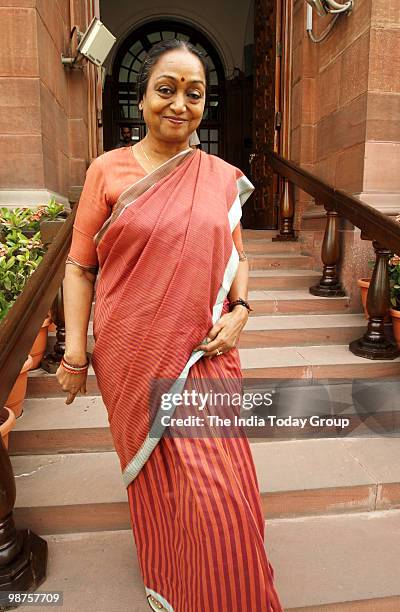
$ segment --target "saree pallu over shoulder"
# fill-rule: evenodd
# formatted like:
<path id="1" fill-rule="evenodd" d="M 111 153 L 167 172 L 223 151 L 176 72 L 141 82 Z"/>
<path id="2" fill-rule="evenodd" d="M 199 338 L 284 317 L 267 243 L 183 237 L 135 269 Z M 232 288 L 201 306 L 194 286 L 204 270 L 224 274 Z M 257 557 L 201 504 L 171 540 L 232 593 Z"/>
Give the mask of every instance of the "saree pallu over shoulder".
<path id="1" fill-rule="evenodd" d="M 125 485 L 129 485 L 136 477 L 163 435 L 160 406 L 152 406 L 152 385 L 160 380 L 171 382 L 167 392 L 180 392 L 183 388 L 190 369 L 205 353 L 193 349 L 203 341 L 212 325 L 220 318 L 224 301 L 237 271 L 238 255 L 232 239 L 232 231 L 241 218 L 241 207 L 253 189 L 251 183 L 235 168 L 220 159 L 200 151 L 188 150 L 178 155 L 122 193 L 111 216 L 95 237 L 99 264 L 93 330 L 95 341 L 92 362 L 107 411 L 113 440 L 119 457 Z"/>

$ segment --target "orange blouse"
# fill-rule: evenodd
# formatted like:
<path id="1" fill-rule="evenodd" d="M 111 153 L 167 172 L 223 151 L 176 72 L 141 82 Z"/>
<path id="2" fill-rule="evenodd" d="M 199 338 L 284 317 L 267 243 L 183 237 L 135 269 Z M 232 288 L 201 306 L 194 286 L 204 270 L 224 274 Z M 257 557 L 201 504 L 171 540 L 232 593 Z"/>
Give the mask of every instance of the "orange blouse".
<path id="1" fill-rule="evenodd" d="M 136 159 L 131 147 L 122 147 L 104 153 L 94 160 L 87 171 L 84 185 L 79 202 L 73 228 L 71 245 L 67 261 L 94 272 L 98 269 L 98 261 L 95 244 L 93 239 L 111 213 L 121 193 L 130 186 L 145 176 L 146 172 Z M 243 246 L 240 225 L 239 223 L 231 234 L 238 252 L 243 251 Z"/>

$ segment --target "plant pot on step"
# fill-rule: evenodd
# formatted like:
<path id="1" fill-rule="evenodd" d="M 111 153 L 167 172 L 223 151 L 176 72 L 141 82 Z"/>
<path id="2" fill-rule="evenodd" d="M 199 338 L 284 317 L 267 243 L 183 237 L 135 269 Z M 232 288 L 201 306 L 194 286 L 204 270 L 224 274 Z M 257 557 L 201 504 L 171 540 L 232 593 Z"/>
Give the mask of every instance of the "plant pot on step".
<path id="1" fill-rule="evenodd" d="M 400 348 L 400 310 L 392 309 L 391 308 L 390 313 L 392 318 L 393 330 L 393 334 L 398 347 Z"/>
<path id="2" fill-rule="evenodd" d="M 14 426 L 16 422 L 16 418 L 14 412 L 10 409 L 6 407 L 0 409 L 0 434 L 3 440 L 6 449 L 8 449 L 8 443 L 9 433 Z"/>
<path id="3" fill-rule="evenodd" d="M 46 317 L 50 319 L 50 323 L 48 328 L 48 332 L 56 332 L 57 330 L 56 326 L 52 319 L 51 313 L 51 309 L 50 308 Z"/>
<path id="4" fill-rule="evenodd" d="M 30 370 L 38 368 L 45 352 L 46 352 L 48 333 L 49 328 L 51 321 L 50 317 L 47 317 L 44 321 L 33 344 L 31 349 L 30 354 L 33 360 L 32 366 L 29 368 Z"/>
<path id="5" fill-rule="evenodd" d="M 358 279 L 357 283 L 360 288 L 362 304 L 366 320 L 370 319 L 369 318 L 367 307 L 367 300 L 368 292 L 371 280 L 370 278 L 365 278 L 363 279 Z M 390 313 L 388 313 L 384 320 L 386 323 L 390 322 Z"/>
<path id="6" fill-rule="evenodd" d="M 8 397 L 4 405 L 14 411 L 15 417 L 19 417 L 22 413 L 23 402 L 25 397 L 27 386 L 27 382 L 28 372 L 33 362 L 32 358 L 29 354 L 20 372 Z"/>
<path id="7" fill-rule="evenodd" d="M 361 295 L 362 304 L 364 312 L 366 319 L 369 319 L 366 305 L 367 303 L 367 296 L 370 283 L 370 279 L 362 278 L 364 279 L 358 279 L 357 283 L 360 289 Z"/>

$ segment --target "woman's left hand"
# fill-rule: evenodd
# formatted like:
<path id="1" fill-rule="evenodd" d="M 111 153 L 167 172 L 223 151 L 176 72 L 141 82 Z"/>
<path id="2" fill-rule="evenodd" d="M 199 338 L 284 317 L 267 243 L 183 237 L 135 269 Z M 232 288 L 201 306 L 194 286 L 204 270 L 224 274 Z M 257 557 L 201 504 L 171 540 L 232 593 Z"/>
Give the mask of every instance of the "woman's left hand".
<path id="1" fill-rule="evenodd" d="M 249 315 L 247 309 L 242 306 L 236 306 L 232 311 L 221 316 L 217 323 L 213 326 L 208 335 L 208 343 L 197 346 L 194 350 L 201 350 L 205 351 L 204 357 L 211 358 L 225 353 L 235 347 L 240 334 L 247 321 Z"/>

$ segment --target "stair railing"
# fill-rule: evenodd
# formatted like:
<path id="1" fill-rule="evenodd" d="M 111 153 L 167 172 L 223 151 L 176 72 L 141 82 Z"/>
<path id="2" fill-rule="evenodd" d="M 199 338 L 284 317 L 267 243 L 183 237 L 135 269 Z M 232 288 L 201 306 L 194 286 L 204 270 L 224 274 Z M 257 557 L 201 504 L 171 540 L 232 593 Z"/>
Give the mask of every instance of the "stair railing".
<path id="1" fill-rule="evenodd" d="M 0 411 L 4 410 L 5 402 L 26 359 L 39 330 L 61 287 L 65 271 L 65 262 L 70 248 L 73 226 L 77 207 L 75 207 L 61 227 L 37 268 L 27 281 L 26 285 L 0 326 Z M 8 453 L 0 435 L 0 594 L 5 591 L 21 591 L 34 590 L 45 580 L 47 563 L 47 542 L 35 534 L 29 529 L 17 530 L 14 522 L 13 513 L 16 496 L 16 489 L 14 476 Z"/>
<path id="2" fill-rule="evenodd" d="M 268 162 L 274 171 L 281 177 L 283 184 L 280 202 L 280 232 L 274 240 L 289 241 L 298 240 L 294 228 L 295 207 L 294 186 L 298 187 L 313 197 L 317 203 L 322 205 L 326 212 L 326 223 L 321 255 L 323 270 L 322 276 L 318 284 L 310 288 L 310 294 L 329 298 L 346 295 L 340 281 L 338 268 L 341 255 L 341 247 L 339 233 L 340 222 L 345 219 L 361 230 L 361 238 L 372 241 L 375 253 L 375 263 L 368 292 L 367 307 L 369 318 L 366 332 L 362 337 L 350 343 L 349 347 L 351 352 L 361 357 L 372 359 L 395 359 L 400 352 L 397 346 L 387 334 L 385 327 L 385 320 L 390 306 L 389 259 L 392 254 L 400 254 L 400 224 L 358 199 L 330 185 L 294 163 L 267 149 L 266 153 Z"/>

